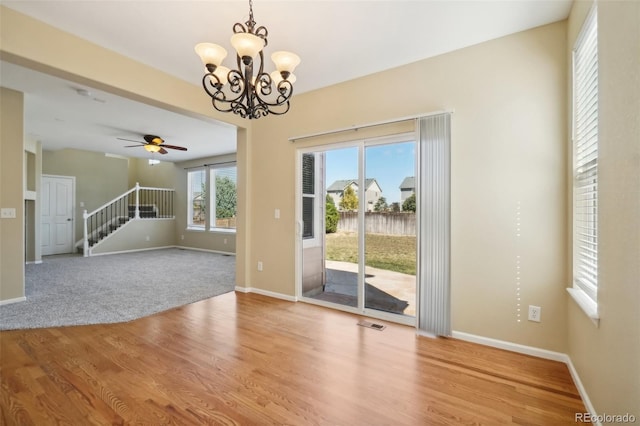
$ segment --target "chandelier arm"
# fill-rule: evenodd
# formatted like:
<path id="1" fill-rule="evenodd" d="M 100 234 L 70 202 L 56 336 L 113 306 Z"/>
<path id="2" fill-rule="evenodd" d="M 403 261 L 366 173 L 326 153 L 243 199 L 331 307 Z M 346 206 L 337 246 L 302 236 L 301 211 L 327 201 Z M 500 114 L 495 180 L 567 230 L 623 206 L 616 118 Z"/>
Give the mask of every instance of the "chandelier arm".
<path id="1" fill-rule="evenodd" d="M 262 26 L 261 26 L 256 29 L 254 34 L 264 40 L 264 46 L 265 48 L 268 44 L 268 38 L 267 40 L 268 35 L 268 31 L 266 27 Z"/>
<path id="2" fill-rule="evenodd" d="M 241 23 L 235 23 L 232 28 L 234 33 L 245 33 L 249 32 L 245 26 Z"/>
<path id="3" fill-rule="evenodd" d="M 230 79 L 230 87 L 233 93 L 239 93 L 234 99 L 228 99 L 222 88 L 220 81 L 213 73 L 208 73 L 204 75 L 202 81 L 205 92 L 211 97 L 214 108 L 221 112 L 233 112 L 240 115 L 245 119 L 247 115 L 247 108 L 241 103 L 246 94 L 244 81 L 238 71 L 234 70 L 229 72 Z M 212 91 L 209 86 L 216 90 Z"/>
<path id="4" fill-rule="evenodd" d="M 278 83 L 277 88 L 279 94 L 274 102 L 270 102 L 266 99 L 262 98 L 259 93 L 256 93 L 256 96 L 260 103 L 267 106 L 272 107 L 282 106 L 283 104 L 288 103 L 293 94 L 293 85 L 288 80 L 283 80 Z"/>
<path id="5" fill-rule="evenodd" d="M 237 70 L 231 70 L 228 75 L 228 79 L 230 87 L 230 89 L 233 93 L 240 94 L 236 99 L 238 99 L 244 94 L 246 83 L 242 74 Z"/>
<path id="6" fill-rule="evenodd" d="M 267 73 L 263 73 L 258 74 L 256 78 L 256 82 L 258 82 L 260 88 L 259 92 L 256 91 L 258 95 L 265 96 L 269 96 L 272 92 L 272 86 L 273 88 L 271 76 Z"/>
<path id="7" fill-rule="evenodd" d="M 220 90 L 212 80 L 213 80 L 214 78 L 218 85 L 220 82 L 217 76 L 216 76 L 212 73 L 207 73 L 203 76 L 202 83 L 203 87 L 205 91 L 209 96 L 213 98 L 217 92 L 220 92 Z M 210 86 L 217 90 L 215 92 L 211 92 L 208 86 Z"/>

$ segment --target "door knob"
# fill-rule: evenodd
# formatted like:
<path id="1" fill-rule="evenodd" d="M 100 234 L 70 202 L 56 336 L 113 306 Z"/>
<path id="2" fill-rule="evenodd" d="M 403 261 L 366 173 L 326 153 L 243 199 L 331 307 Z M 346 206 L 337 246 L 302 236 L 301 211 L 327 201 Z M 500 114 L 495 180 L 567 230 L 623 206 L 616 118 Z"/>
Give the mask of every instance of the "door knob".
<path id="1" fill-rule="evenodd" d="M 72 221 L 72 219 L 70 218 L 68 218 L 67 221 Z"/>

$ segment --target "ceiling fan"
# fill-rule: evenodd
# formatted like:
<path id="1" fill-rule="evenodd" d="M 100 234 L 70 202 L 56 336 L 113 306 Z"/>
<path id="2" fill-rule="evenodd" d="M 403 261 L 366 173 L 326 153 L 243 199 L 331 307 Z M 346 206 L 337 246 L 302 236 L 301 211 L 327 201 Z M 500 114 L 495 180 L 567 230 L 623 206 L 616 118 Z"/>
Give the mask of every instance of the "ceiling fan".
<path id="1" fill-rule="evenodd" d="M 143 138 L 145 142 L 122 138 L 116 138 L 124 141 L 135 142 L 139 145 L 133 145 L 125 146 L 125 148 L 142 146 L 146 151 L 153 153 L 157 152 L 161 154 L 167 154 L 168 152 L 165 148 L 173 149 L 183 151 L 187 151 L 187 148 L 179 146 L 164 144 L 164 140 L 158 136 L 154 135 L 144 135 Z"/>

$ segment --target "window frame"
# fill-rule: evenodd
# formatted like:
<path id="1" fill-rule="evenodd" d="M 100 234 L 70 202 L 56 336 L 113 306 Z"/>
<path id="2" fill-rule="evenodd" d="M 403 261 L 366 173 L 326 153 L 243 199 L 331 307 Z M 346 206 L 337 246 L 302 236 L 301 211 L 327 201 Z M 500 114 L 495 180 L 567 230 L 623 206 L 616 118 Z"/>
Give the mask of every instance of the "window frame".
<path id="1" fill-rule="evenodd" d="M 236 233 L 236 227 L 217 227 L 217 190 L 215 181 L 216 177 L 216 170 L 235 168 L 235 178 L 234 182 L 236 185 L 236 204 L 237 202 L 237 162 L 232 163 L 216 164 L 209 166 L 209 170 L 207 178 L 210 190 L 209 192 L 208 202 L 210 206 L 210 212 L 208 216 L 209 222 L 208 230 L 213 232 Z M 236 218 L 237 216 L 237 203 L 236 205 Z"/>
<path id="2" fill-rule="evenodd" d="M 194 200 L 192 188 L 192 175 L 196 173 L 204 173 L 205 192 L 207 187 L 207 180 L 206 167 L 201 167 L 193 169 L 187 171 L 187 229 L 195 231 L 205 231 L 207 228 L 207 219 L 205 214 L 205 220 L 203 225 L 193 224 L 194 205 Z M 205 199 L 205 203 L 208 204 L 208 203 Z"/>
<path id="3" fill-rule="evenodd" d="M 599 136 L 598 121 L 598 50 L 597 7 L 594 3 L 586 18 L 572 50 L 572 196 L 573 200 L 572 211 L 572 288 L 567 289 L 573 298 L 593 322 L 598 325 L 598 173 L 598 140 Z"/>
<path id="4" fill-rule="evenodd" d="M 236 196 L 237 194 L 237 161 L 231 161 L 229 162 L 206 165 L 202 167 L 193 168 L 187 171 L 187 225 L 186 229 L 189 231 L 202 232 L 206 231 L 216 233 L 236 233 L 236 228 L 216 227 L 216 199 L 215 176 L 215 170 L 222 169 L 234 168 L 236 173 Z M 204 173 L 205 192 L 207 195 L 204 201 L 207 213 L 205 215 L 204 225 L 198 225 L 193 223 L 193 214 L 194 210 L 193 206 L 192 177 L 193 173 Z M 237 204 L 236 206 L 236 216 L 237 214 Z"/>

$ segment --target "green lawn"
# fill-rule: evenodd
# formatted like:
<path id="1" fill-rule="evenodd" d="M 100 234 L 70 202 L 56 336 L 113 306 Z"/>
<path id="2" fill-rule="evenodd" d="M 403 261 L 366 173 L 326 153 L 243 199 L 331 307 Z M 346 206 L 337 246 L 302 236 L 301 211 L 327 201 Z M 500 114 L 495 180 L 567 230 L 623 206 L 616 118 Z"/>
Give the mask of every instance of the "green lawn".
<path id="1" fill-rule="evenodd" d="M 366 265 L 373 267 L 412 275 L 416 275 L 416 236 L 396 236 L 376 234 L 366 234 L 365 239 Z M 327 260 L 343 261 L 357 264 L 357 234 L 353 233 L 338 232 L 326 235 L 326 254 Z"/>

